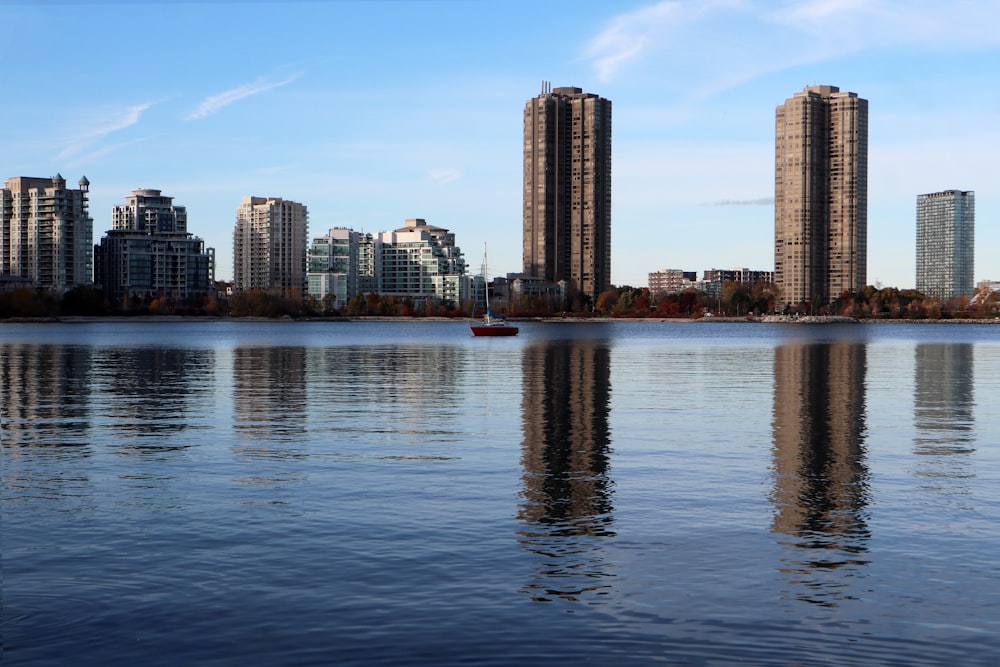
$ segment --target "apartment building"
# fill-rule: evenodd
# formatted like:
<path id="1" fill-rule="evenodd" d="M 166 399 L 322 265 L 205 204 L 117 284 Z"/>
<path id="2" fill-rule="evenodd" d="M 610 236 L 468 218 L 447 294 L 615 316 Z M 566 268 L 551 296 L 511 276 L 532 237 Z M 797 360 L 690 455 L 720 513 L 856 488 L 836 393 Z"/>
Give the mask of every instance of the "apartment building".
<path id="1" fill-rule="evenodd" d="M 592 300 L 611 286 L 611 174 L 612 108 L 611 101 L 576 87 L 553 88 L 545 81 L 541 95 L 527 101 L 524 109 L 523 170 L 523 274 L 528 277 L 541 279 L 551 284 L 566 281 L 570 290 L 581 292 Z"/>
<path id="2" fill-rule="evenodd" d="M 261 197 L 247 196 L 238 207 L 233 238 L 234 266 L 234 292 L 241 293 L 256 289 L 279 293 L 290 298 L 303 298 L 307 292 L 306 275 L 306 263 L 308 232 L 308 210 L 303 204 L 274 197 Z"/>
<path id="3" fill-rule="evenodd" d="M 975 197 L 972 191 L 949 190 L 940 192 L 918 195 L 916 221 L 916 289 L 924 294 L 944 300 L 959 296 L 973 297 L 974 289 L 974 261 Z"/>
<path id="4" fill-rule="evenodd" d="M 867 283 L 867 176 L 868 102 L 851 92 L 841 92 L 835 85 L 808 86 L 776 108 L 775 182 L 775 284 L 783 302 L 795 304 L 810 301 L 817 305 L 825 304 L 845 291 L 855 291 Z"/>
<path id="5" fill-rule="evenodd" d="M 58 174 L 52 178 L 16 177 L 8 179 L 0 192 L 0 278 L 35 288 L 48 290 L 58 293 L 75 286 L 91 284 L 93 279 L 93 222 L 88 211 L 89 182 L 85 176 L 80 179 L 76 189 L 68 188 L 65 178 Z"/>
<path id="6" fill-rule="evenodd" d="M 173 197 L 163 196 L 160 189 L 137 189 L 112 211 L 112 227 L 95 247 L 95 283 L 101 286 L 106 296 L 116 302 L 129 297 L 165 297 L 175 302 L 208 296 L 214 289 L 215 271 L 215 248 L 206 248 L 203 240 L 187 232 L 187 207 L 173 205 Z"/>

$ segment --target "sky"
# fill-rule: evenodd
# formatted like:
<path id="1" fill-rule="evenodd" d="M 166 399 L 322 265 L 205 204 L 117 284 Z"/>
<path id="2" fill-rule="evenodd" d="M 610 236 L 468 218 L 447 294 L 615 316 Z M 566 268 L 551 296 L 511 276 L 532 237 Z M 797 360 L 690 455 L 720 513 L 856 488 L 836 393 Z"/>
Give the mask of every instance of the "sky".
<path id="1" fill-rule="evenodd" d="M 976 281 L 1000 277 L 1000 3 L 989 1 L 806 0 L 793 2 L 745 0 L 581 1 L 455 0 L 251 2 L 170 0 L 0 0 L 0 178 L 62 175 L 72 183 L 87 175 L 95 244 L 111 226 L 111 210 L 137 188 L 155 188 L 188 210 L 188 229 L 216 249 L 217 279 L 232 278 L 232 231 L 243 196 L 282 197 L 308 206 L 310 237 L 340 226 L 373 233 L 398 228 L 410 217 L 452 230 L 471 267 L 478 267 L 487 243 L 492 276 L 521 270 L 523 107 L 547 81 L 601 95 L 613 102 L 612 283 L 645 287 L 649 272 L 665 269 L 773 268 L 774 108 L 808 85 L 830 84 L 869 100 L 868 283 L 903 288 L 914 287 L 916 195 L 955 188 L 976 191 Z"/>

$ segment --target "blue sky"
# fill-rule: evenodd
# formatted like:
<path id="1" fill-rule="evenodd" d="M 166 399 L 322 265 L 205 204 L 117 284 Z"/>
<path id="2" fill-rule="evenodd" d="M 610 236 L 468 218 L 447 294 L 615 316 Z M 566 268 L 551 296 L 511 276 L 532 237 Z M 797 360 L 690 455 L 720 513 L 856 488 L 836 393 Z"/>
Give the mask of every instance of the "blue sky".
<path id="1" fill-rule="evenodd" d="M 599 94 L 613 101 L 613 283 L 645 286 L 648 272 L 662 269 L 773 268 L 774 107 L 807 85 L 832 84 L 870 100 L 868 282 L 905 288 L 914 286 L 915 195 L 952 188 L 976 191 L 976 279 L 1000 279 L 1000 30 L 1000 3 L 836 0 L 769 2 L 746 0 L 635 2 L 406 1 L 208 2 L 61 2 L 0 0 L 5 33 L 0 41 L 0 180 L 15 176 L 89 177 L 96 242 L 111 225 L 111 209 L 135 188 L 157 188 L 188 209 L 189 229 L 217 250 L 217 278 L 232 277 L 232 230 L 239 201 L 246 195 L 284 197 L 309 206 L 311 236 L 337 225 L 373 232 L 397 228 L 405 218 L 420 217 L 455 232 L 471 266 L 478 266 L 484 241 L 489 243 L 491 274 L 521 270 L 522 110 L 545 80 Z"/>

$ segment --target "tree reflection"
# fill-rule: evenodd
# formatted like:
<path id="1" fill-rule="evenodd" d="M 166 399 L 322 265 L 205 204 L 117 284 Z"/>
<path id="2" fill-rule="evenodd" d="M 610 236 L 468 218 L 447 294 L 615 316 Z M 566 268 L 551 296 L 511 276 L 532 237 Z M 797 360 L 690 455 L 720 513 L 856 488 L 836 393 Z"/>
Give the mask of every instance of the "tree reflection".
<path id="1" fill-rule="evenodd" d="M 923 486 L 946 495 L 968 495 L 968 490 L 960 481 L 976 476 L 968 456 L 975 452 L 975 434 L 973 374 L 973 345 L 965 343 L 929 343 L 916 345 L 915 359 L 914 420 L 917 433 L 914 439 L 914 453 L 920 457 L 915 475 L 922 480 Z"/>
<path id="2" fill-rule="evenodd" d="M 519 517 L 527 526 L 519 533 L 522 545 L 541 558 L 538 571 L 526 590 L 535 600 L 549 600 L 554 596 L 575 600 L 601 595 L 610 586 L 600 580 L 609 576 L 599 552 L 599 539 L 612 535 L 611 483 L 608 476 L 610 372 L 610 349 L 603 341 L 549 341 L 528 347 L 523 356 L 524 387 L 522 405 L 524 440 L 522 444 L 523 486 Z"/>
<path id="3" fill-rule="evenodd" d="M 860 567 L 869 562 L 861 556 L 868 551 L 870 535 L 864 513 L 869 500 L 868 472 L 865 462 L 865 389 L 866 351 L 863 343 L 819 343 L 778 346 L 775 353 L 775 383 L 773 437 L 774 489 L 772 498 L 775 508 L 772 529 L 790 538 L 780 542 L 804 551 L 786 552 L 781 570 L 797 590 L 796 598 L 813 603 L 834 606 L 848 587 L 847 579 L 857 575 Z"/>

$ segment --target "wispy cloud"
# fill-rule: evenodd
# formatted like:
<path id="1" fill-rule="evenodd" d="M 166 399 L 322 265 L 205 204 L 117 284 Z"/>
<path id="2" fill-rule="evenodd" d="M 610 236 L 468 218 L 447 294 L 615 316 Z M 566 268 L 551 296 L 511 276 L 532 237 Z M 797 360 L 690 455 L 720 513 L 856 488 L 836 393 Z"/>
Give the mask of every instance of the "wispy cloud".
<path id="1" fill-rule="evenodd" d="M 598 78 L 606 82 L 626 63 L 651 50 L 661 48 L 664 42 L 669 40 L 670 34 L 683 30 L 702 16 L 713 12 L 722 7 L 730 7 L 738 4 L 737 0 L 711 0 L 695 3 L 676 0 L 662 0 L 654 4 L 616 16 L 609 21 L 606 28 L 590 41 L 585 49 L 586 56 L 592 59 Z"/>
<path id="2" fill-rule="evenodd" d="M 612 17 L 584 49 L 597 77 L 603 81 L 649 66 L 668 73 L 679 89 L 694 91 L 694 97 L 710 96 L 773 72 L 885 46 L 916 45 L 929 48 L 965 47 L 1000 44 L 1000 33 L 994 29 L 1000 18 L 1000 5 L 992 0 L 968 0 L 958 9 L 948 3 L 919 0 L 812 0 L 777 3 L 763 0 L 708 0 L 701 2 L 664 0 Z"/>
<path id="3" fill-rule="evenodd" d="M 452 182 L 461 178 L 463 174 L 461 170 L 450 168 L 443 169 L 432 169 L 428 170 L 427 175 L 430 180 L 437 185 L 443 185 Z"/>
<path id="4" fill-rule="evenodd" d="M 726 199 L 720 200 L 715 202 L 714 205 L 719 206 L 768 206 L 774 204 L 774 197 L 760 197 L 762 198 L 740 200 Z"/>
<path id="5" fill-rule="evenodd" d="M 85 152 L 91 152 L 91 157 L 99 157 L 119 148 L 136 142 L 135 140 L 121 143 L 115 146 L 108 146 L 95 150 L 96 146 L 109 135 L 137 124 L 144 112 L 157 102 L 148 102 L 131 106 L 123 110 L 112 112 L 103 117 L 103 122 L 99 122 L 94 129 L 79 135 L 76 141 L 72 142 L 57 154 L 54 159 L 57 162 L 67 161 L 78 157 Z"/>
<path id="6" fill-rule="evenodd" d="M 199 104 L 194 111 L 186 116 L 184 120 L 195 120 L 204 118 L 214 114 L 229 105 L 248 97 L 256 95 L 290 84 L 301 77 L 303 73 L 298 73 L 280 80 L 272 80 L 266 77 L 261 77 L 250 83 L 245 84 L 208 97 Z"/>
<path id="7" fill-rule="evenodd" d="M 612 19 L 606 28 L 599 33 L 589 44 L 586 49 L 586 54 L 593 59 L 598 78 L 604 81 L 608 80 L 623 64 L 639 55 L 648 45 L 651 39 L 671 21 L 676 19 L 682 10 L 681 3 L 673 0 L 664 0 L 653 5 L 620 15 Z"/>

